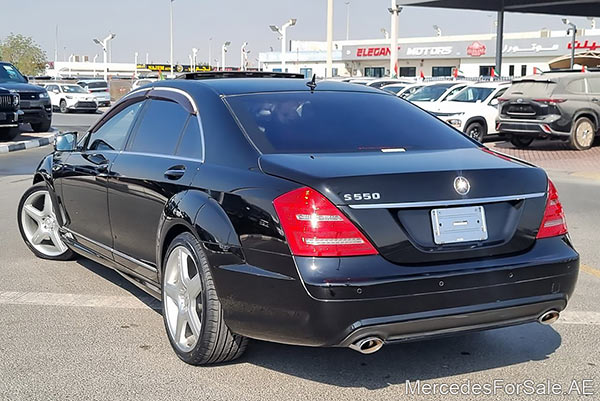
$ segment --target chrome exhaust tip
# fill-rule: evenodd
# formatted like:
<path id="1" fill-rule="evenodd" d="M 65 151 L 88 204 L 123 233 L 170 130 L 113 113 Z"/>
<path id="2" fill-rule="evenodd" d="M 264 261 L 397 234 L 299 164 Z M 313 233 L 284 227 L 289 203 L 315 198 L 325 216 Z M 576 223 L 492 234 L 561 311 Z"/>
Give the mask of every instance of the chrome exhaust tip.
<path id="1" fill-rule="evenodd" d="M 357 341 L 349 345 L 349 349 L 350 348 L 354 350 L 363 354 L 371 354 L 376 352 L 383 346 L 384 342 L 381 338 L 372 336 L 373 337 L 367 337 Z"/>
<path id="2" fill-rule="evenodd" d="M 545 325 L 549 325 L 557 321 L 560 315 L 560 313 L 556 310 L 551 310 L 544 313 L 538 318 L 538 322 Z"/>

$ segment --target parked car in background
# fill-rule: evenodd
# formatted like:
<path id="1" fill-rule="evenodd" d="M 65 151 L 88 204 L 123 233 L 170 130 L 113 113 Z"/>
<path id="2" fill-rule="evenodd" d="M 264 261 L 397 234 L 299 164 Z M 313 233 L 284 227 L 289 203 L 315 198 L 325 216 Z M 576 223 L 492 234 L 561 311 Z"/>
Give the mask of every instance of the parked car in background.
<path id="1" fill-rule="evenodd" d="M 45 156 L 18 205 L 18 226 L 26 246 L 41 259 L 66 260 L 78 253 L 113 269 L 160 300 L 166 334 L 179 359 L 197 365 L 230 361 L 242 355 L 250 338 L 297 345 L 348 347 L 364 354 L 377 352 L 381 345 L 533 322 L 548 324 L 556 321 L 571 299 L 578 276 L 579 256 L 571 243 L 558 193 L 544 170 L 483 147 L 417 107 L 374 88 L 335 82 L 312 83 L 299 74 L 239 72 L 185 74 L 182 79 L 160 81 L 125 95 L 78 142 L 76 132 L 57 136 L 54 152 Z M 537 342 L 537 337 L 518 338 L 519 333 L 509 332 L 523 346 Z M 508 339 L 497 346 L 513 347 Z"/>
<path id="2" fill-rule="evenodd" d="M 19 113 L 19 123 L 29 123 L 35 132 L 46 132 L 51 128 L 52 116 L 52 108 L 50 99 L 46 89 L 28 82 L 28 78 L 22 75 L 14 65 L 6 62 L 0 62 L 0 87 L 8 90 L 12 90 L 19 94 L 19 107 L 22 113 Z"/>
<path id="3" fill-rule="evenodd" d="M 402 98 L 405 99 L 414 94 L 423 88 L 425 84 L 421 82 L 419 83 L 409 84 L 407 85 L 396 93 L 397 96 Z"/>
<path id="4" fill-rule="evenodd" d="M 95 97 L 80 86 L 75 84 L 60 84 L 47 84 L 46 87 L 52 103 L 53 108 L 58 108 L 61 113 L 66 113 L 72 111 L 86 111 L 95 113 L 98 108 L 98 103 Z"/>
<path id="5" fill-rule="evenodd" d="M 440 102 L 431 112 L 440 118 L 472 138 L 482 143 L 487 136 L 497 134 L 496 127 L 496 120 L 498 116 L 498 98 L 503 95 L 510 85 L 510 82 L 482 82 L 467 86 L 464 88 L 447 101 Z"/>
<path id="6" fill-rule="evenodd" d="M 18 125 L 19 121 L 19 95 L 13 90 L 7 90 L 0 86 L 0 140 L 13 140 L 19 133 Z"/>
<path id="7" fill-rule="evenodd" d="M 352 78 L 345 82 L 347 82 L 355 84 L 366 85 L 371 82 L 374 81 L 375 78 L 365 77 L 361 78 Z"/>
<path id="8" fill-rule="evenodd" d="M 94 96 L 99 106 L 110 106 L 111 102 L 111 97 L 108 84 L 106 81 L 97 79 L 87 79 L 78 81 L 77 84 L 86 90 Z"/>
<path id="9" fill-rule="evenodd" d="M 600 72 L 566 72 L 549 72 L 517 79 L 502 97 L 498 122 L 498 131 L 510 137 L 511 143 L 517 147 L 528 147 L 534 139 L 556 139 L 568 142 L 573 149 L 584 150 L 591 148 L 600 126 Z"/>
<path id="10" fill-rule="evenodd" d="M 158 80 L 155 78 L 142 78 L 133 82 L 131 90 L 133 91 L 134 90 L 138 89 L 138 88 L 156 81 Z"/>
<path id="11" fill-rule="evenodd" d="M 375 79 L 367 83 L 366 85 L 372 87 L 380 89 L 384 86 L 394 84 L 408 84 L 415 83 L 415 79 L 388 78 L 390 77 L 386 78 L 383 78 Z"/>
<path id="12" fill-rule="evenodd" d="M 409 85 L 410 84 L 402 83 L 395 83 L 393 84 L 389 84 L 381 87 L 380 89 L 394 94 L 397 94 Z"/>
<path id="13" fill-rule="evenodd" d="M 461 90 L 467 86 L 467 82 L 447 81 L 441 82 L 433 82 L 427 83 L 419 90 L 411 95 L 410 95 L 405 98 L 418 106 L 428 111 L 432 111 L 437 107 L 439 103 L 444 101 L 450 98 Z"/>

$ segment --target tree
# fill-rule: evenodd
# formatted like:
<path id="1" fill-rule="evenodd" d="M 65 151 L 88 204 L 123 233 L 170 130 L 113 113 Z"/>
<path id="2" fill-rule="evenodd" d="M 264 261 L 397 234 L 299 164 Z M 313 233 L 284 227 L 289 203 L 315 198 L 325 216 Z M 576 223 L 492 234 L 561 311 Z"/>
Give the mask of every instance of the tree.
<path id="1" fill-rule="evenodd" d="M 0 60 L 7 61 L 14 65 L 25 75 L 37 75 L 45 70 L 46 60 L 46 54 L 36 42 L 30 37 L 12 33 L 0 43 Z"/>

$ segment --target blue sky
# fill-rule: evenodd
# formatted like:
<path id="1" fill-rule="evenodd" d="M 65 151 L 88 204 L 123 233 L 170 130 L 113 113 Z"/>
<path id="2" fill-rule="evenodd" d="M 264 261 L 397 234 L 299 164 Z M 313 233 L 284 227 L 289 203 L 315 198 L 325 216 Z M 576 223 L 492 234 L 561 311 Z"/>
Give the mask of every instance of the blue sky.
<path id="1" fill-rule="evenodd" d="M 49 60 L 54 58 L 55 26 L 59 25 L 59 60 L 72 53 L 92 56 L 101 49 L 91 41 L 93 37 L 103 38 L 110 30 L 117 35 L 113 42 L 112 59 L 116 62 L 133 62 L 135 52 L 139 52 L 140 62 L 144 61 L 147 51 L 152 62 L 169 62 L 169 0 L 57 0 L 51 1 L 31 0 L 3 1 L 0 17 L 0 39 L 12 32 L 32 36 L 47 53 Z M 192 47 L 199 48 L 198 58 L 204 61 L 208 59 L 209 42 L 212 43 L 212 58 L 220 58 L 220 46 L 225 41 L 232 41 L 227 65 L 239 65 L 239 48 L 244 41 L 249 42 L 250 58 L 253 62 L 260 51 L 268 51 L 270 46 L 279 50 L 280 43 L 269 28 L 270 24 L 280 25 L 290 18 L 298 18 L 297 25 L 288 30 L 288 39 L 324 40 L 326 32 L 326 0 L 260 0 L 248 1 L 234 0 L 222 1 L 190 0 L 174 0 L 174 16 L 175 60 L 186 64 Z M 406 7 L 399 17 L 399 36 L 433 36 L 433 25 L 437 23 L 445 34 L 483 33 L 492 31 L 495 14 L 489 12 L 461 11 Z M 350 39 L 381 38 L 380 28 L 389 29 L 390 19 L 388 11 L 390 0 L 350 0 Z M 505 17 L 505 31 L 510 32 L 540 29 L 544 27 L 552 29 L 564 29 L 560 17 L 510 13 Z M 334 0 L 334 37 L 339 40 L 346 37 L 346 0 Z M 591 23 L 584 18 L 571 18 L 580 27 L 589 27 Z"/>

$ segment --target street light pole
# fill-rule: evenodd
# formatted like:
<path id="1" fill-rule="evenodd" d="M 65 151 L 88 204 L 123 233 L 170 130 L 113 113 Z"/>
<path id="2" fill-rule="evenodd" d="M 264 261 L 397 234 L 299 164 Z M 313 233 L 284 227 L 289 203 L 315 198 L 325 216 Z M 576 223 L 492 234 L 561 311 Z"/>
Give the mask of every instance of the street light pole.
<path id="1" fill-rule="evenodd" d="M 326 66 L 325 77 L 333 77 L 332 69 L 333 70 L 332 50 L 333 52 L 333 0 L 328 0 L 327 5 L 327 33 L 326 31 L 327 39 L 327 49 Z"/>
<path id="2" fill-rule="evenodd" d="M 396 69 L 398 58 L 398 18 L 399 14 L 402 10 L 402 7 L 400 7 L 396 4 L 396 0 L 391 0 L 391 6 L 388 10 L 391 14 L 391 33 L 390 64 L 390 76 L 393 77 L 397 76 Z"/>
<path id="3" fill-rule="evenodd" d="M 93 58 L 93 65 L 94 63 L 93 72 L 93 76 L 96 77 L 96 60 L 98 56 L 98 54 L 95 54 Z"/>
<path id="4" fill-rule="evenodd" d="M 286 32 L 287 28 L 296 24 L 297 19 L 293 18 L 283 24 L 281 28 L 280 28 L 275 25 L 270 25 L 270 29 L 274 32 L 280 34 L 281 44 L 281 68 L 282 72 L 285 72 L 286 45 Z"/>
<path id="5" fill-rule="evenodd" d="M 231 43 L 230 41 L 226 41 L 222 46 L 221 59 L 221 71 L 225 71 L 225 53 L 227 52 L 227 48 Z"/>
<path id="6" fill-rule="evenodd" d="M 245 70 L 245 60 L 246 56 L 245 53 L 245 49 L 248 44 L 247 42 L 244 42 L 241 47 L 240 50 L 240 70 L 243 71 Z"/>
<path id="7" fill-rule="evenodd" d="M 135 52 L 134 55 L 134 78 L 137 78 L 137 74 L 138 56 L 138 52 Z"/>
<path id="8" fill-rule="evenodd" d="M 349 15 L 350 9 L 350 2 L 348 1 L 345 2 L 346 8 L 346 40 L 349 40 L 350 22 L 350 13 Z"/>
<path id="9" fill-rule="evenodd" d="M 101 41 L 96 38 L 93 39 L 93 42 L 101 46 L 103 50 L 103 54 L 104 74 L 104 80 L 108 82 L 108 74 L 107 53 L 107 49 L 109 41 L 115 38 L 117 36 L 113 33 L 111 33 L 105 38 Z"/>
<path id="10" fill-rule="evenodd" d="M 173 1 L 175 0 L 170 0 L 170 52 L 170 72 L 171 76 L 172 76 L 174 72 L 173 51 Z"/>
<path id="11" fill-rule="evenodd" d="M 212 37 L 209 37 L 208 52 L 208 66 L 210 70 L 211 69 L 212 57 Z"/>
<path id="12" fill-rule="evenodd" d="M 575 47 L 577 28 L 575 24 L 571 22 L 567 19 L 563 18 L 562 21 L 565 25 L 569 25 L 570 28 L 567 30 L 567 34 L 572 33 L 571 47 L 571 51 L 570 68 L 573 69 L 574 67 L 575 51 Z"/>
<path id="13" fill-rule="evenodd" d="M 196 48 L 192 48 L 192 52 L 193 56 L 192 63 L 193 72 L 196 72 L 197 66 L 197 55 L 198 49 Z"/>

